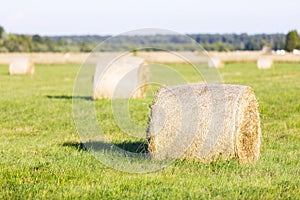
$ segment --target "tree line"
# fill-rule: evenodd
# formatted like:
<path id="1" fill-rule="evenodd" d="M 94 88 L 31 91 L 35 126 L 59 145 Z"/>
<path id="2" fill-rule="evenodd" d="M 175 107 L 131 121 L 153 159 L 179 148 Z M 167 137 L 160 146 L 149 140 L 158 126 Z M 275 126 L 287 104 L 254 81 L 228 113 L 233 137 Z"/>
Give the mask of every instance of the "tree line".
<path id="1" fill-rule="evenodd" d="M 91 52 L 96 46 L 98 51 L 123 51 L 130 50 L 134 51 L 141 44 L 144 46 L 155 46 L 155 48 L 148 48 L 147 51 L 153 51 L 161 49 L 165 49 L 175 51 L 196 51 L 195 42 L 199 43 L 203 48 L 209 51 L 213 51 L 256 50 L 260 50 L 264 47 L 276 50 L 283 49 L 290 51 L 294 49 L 300 48 L 299 36 L 296 30 L 292 30 L 287 34 L 260 34 L 248 35 L 247 33 L 239 34 L 191 34 L 187 37 L 182 35 L 153 35 L 119 36 L 112 39 L 110 35 L 104 36 L 95 35 L 73 36 L 50 36 L 30 35 L 6 33 L 3 27 L 0 26 L 0 52 Z"/>

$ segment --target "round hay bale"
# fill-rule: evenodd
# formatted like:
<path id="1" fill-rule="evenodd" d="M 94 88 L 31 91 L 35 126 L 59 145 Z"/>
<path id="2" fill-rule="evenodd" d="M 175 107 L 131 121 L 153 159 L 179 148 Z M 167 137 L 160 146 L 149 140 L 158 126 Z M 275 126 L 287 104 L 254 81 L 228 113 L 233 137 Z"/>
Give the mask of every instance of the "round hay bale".
<path id="1" fill-rule="evenodd" d="M 64 60 L 65 62 L 69 62 L 70 60 L 70 53 L 65 53 L 64 56 Z"/>
<path id="2" fill-rule="evenodd" d="M 269 69 L 273 67 L 273 60 L 269 57 L 262 57 L 258 59 L 257 64 L 258 69 Z"/>
<path id="3" fill-rule="evenodd" d="M 162 87 L 155 96 L 153 104 L 151 107 L 150 122 L 147 132 L 149 151 L 154 159 L 159 160 L 178 158 L 196 160 L 207 163 L 220 159 L 227 160 L 236 157 L 240 163 L 252 163 L 258 160 L 260 152 L 260 139 L 261 135 L 260 120 L 258 106 L 254 92 L 250 87 L 237 85 L 199 84 L 186 85 L 167 87 Z"/>
<path id="4" fill-rule="evenodd" d="M 19 74 L 28 74 L 33 75 L 35 71 L 34 64 L 29 58 L 20 58 L 12 61 L 9 66 L 9 73 L 10 75 Z"/>
<path id="5" fill-rule="evenodd" d="M 214 57 L 215 58 L 210 58 L 208 61 L 208 66 L 211 68 L 223 68 L 224 67 L 224 63 L 218 58 Z"/>
<path id="6" fill-rule="evenodd" d="M 146 94 L 146 82 L 148 81 L 149 75 L 148 67 L 144 63 L 144 59 L 139 58 L 135 57 L 122 57 L 114 62 L 106 68 L 100 61 L 97 65 L 95 74 L 94 79 L 94 99 L 100 99 L 107 98 L 105 99 L 120 98 L 145 98 Z"/>

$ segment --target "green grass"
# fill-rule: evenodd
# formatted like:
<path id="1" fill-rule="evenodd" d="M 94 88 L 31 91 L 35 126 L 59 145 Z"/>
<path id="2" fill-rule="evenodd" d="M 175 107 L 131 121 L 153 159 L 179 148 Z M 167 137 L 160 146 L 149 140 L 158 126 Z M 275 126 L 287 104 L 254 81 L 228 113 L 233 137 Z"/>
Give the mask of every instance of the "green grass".
<path id="1" fill-rule="evenodd" d="M 249 85 L 254 89 L 260 105 L 262 125 L 262 139 L 261 156 L 258 163 L 248 166 L 240 166 L 235 160 L 204 164 L 186 161 L 176 161 L 166 168 L 153 173 L 139 174 L 131 174 L 112 169 L 104 165 L 96 159 L 86 150 L 81 146 L 72 115 L 72 99 L 73 85 L 79 66 L 65 65 L 37 65 L 35 76 L 9 76 L 5 66 L 0 66 L 0 189 L 0 199 L 56 198 L 111 199 L 216 199 L 276 199 L 280 198 L 289 199 L 299 199 L 300 195 L 300 70 L 300 64 L 276 64 L 274 69 L 266 70 L 257 70 L 255 64 L 249 63 L 235 63 L 227 65 L 219 72 L 226 83 Z M 132 151 L 136 150 L 146 139 L 125 135 L 117 126 L 110 110 L 110 101 L 106 100 L 96 101 L 97 117 L 104 133 L 118 146 Z M 130 107 L 130 114 L 137 123 L 143 126 L 147 125 L 149 109 L 147 105 L 151 104 L 154 87 L 149 89 L 149 97 L 145 100 L 131 100 Z M 178 65 L 171 66 L 187 76 L 188 82 L 198 80 L 190 67 Z M 157 68 L 156 74 L 160 73 Z"/>

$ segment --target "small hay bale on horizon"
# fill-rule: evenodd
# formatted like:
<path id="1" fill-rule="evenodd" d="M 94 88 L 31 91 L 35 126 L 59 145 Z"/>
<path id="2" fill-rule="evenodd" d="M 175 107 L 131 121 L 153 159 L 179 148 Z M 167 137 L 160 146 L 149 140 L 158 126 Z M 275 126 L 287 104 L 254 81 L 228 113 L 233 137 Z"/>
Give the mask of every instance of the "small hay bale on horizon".
<path id="1" fill-rule="evenodd" d="M 144 63 L 144 59 L 136 57 L 121 57 L 113 63 L 109 65 L 107 69 L 103 69 L 107 66 L 103 66 L 103 63 L 100 62 L 97 64 L 94 79 L 94 92 L 93 99 L 103 99 L 126 98 L 145 98 L 147 88 L 146 83 L 149 78 L 149 72 L 148 68 Z"/>
<path id="2" fill-rule="evenodd" d="M 222 60 L 216 57 L 212 58 L 209 58 L 208 62 L 208 66 L 211 68 L 222 68 L 224 67 L 224 63 L 221 61 Z"/>
<path id="3" fill-rule="evenodd" d="M 260 57 L 257 61 L 257 65 L 258 69 L 269 69 L 273 67 L 273 62 L 272 58 L 268 57 Z"/>
<path id="4" fill-rule="evenodd" d="M 9 74 L 11 75 L 15 75 L 26 74 L 33 75 L 35 71 L 35 67 L 33 62 L 28 58 L 20 58 L 12 60 L 9 66 Z"/>
<path id="5" fill-rule="evenodd" d="M 252 163 L 258 160 L 260 153 L 260 139 L 261 135 L 260 120 L 258 106 L 254 92 L 250 87 L 237 85 L 203 84 L 186 85 L 167 87 L 162 87 L 155 96 L 153 104 L 151 107 L 150 122 L 147 130 L 148 146 L 149 150 L 154 160 L 177 159 L 186 159 L 195 160 L 206 163 L 212 162 L 218 159 L 222 159 L 227 160 L 235 157 L 241 164 Z"/>

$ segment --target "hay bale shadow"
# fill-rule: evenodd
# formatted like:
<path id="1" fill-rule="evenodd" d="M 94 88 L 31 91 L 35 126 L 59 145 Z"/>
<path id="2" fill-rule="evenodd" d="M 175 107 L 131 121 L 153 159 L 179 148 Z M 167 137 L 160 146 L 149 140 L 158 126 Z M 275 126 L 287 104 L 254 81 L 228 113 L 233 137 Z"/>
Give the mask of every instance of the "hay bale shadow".
<path id="1" fill-rule="evenodd" d="M 93 100 L 93 98 L 89 96 L 77 96 L 61 95 L 46 95 L 47 98 L 52 99 L 65 99 L 69 100 L 76 99 L 81 99 L 91 101 Z"/>
<path id="2" fill-rule="evenodd" d="M 79 151 L 86 151 L 90 149 L 92 149 L 96 151 L 105 150 L 122 150 L 134 153 L 149 153 L 148 148 L 148 144 L 143 142 L 132 142 L 128 141 L 119 143 L 107 143 L 99 141 L 94 141 L 96 142 L 89 142 L 85 143 L 77 142 L 66 142 L 61 145 L 65 147 L 70 147 L 74 148 Z"/>

